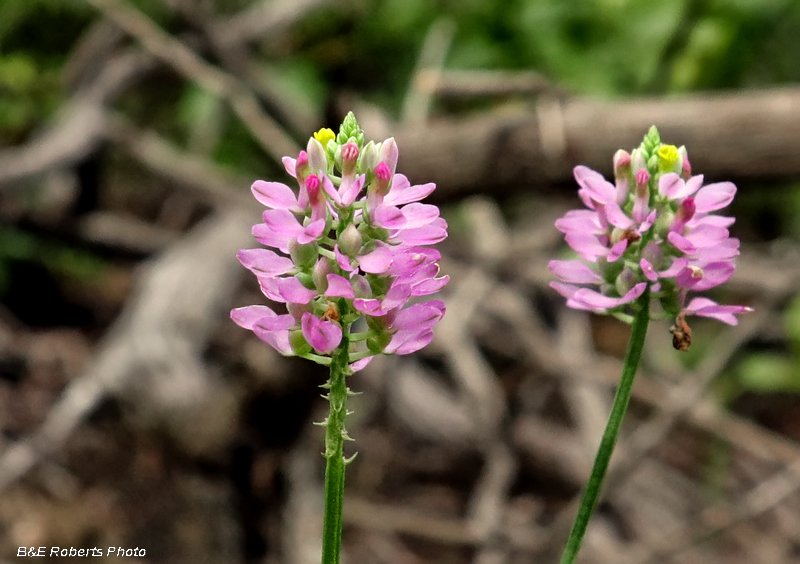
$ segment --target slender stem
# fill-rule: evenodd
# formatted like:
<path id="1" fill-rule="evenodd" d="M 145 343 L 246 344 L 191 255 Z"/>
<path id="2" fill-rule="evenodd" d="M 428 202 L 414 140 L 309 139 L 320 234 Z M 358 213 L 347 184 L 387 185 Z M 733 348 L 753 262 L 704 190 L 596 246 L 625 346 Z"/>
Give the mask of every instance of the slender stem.
<path id="1" fill-rule="evenodd" d="M 329 415 L 326 421 L 325 450 L 324 456 L 327 460 L 325 476 L 325 501 L 323 529 L 322 564 L 339 564 L 340 560 L 342 532 L 342 517 L 346 460 L 343 453 L 343 444 L 347 437 L 344 422 L 347 413 L 346 402 L 349 391 L 346 385 L 346 376 L 350 375 L 349 360 L 349 324 L 343 324 L 343 334 L 341 343 L 332 356 L 330 367 L 330 378 L 327 384 L 330 407 Z M 345 301 L 340 299 L 339 310 L 342 317 L 347 313 Z"/>
<path id="2" fill-rule="evenodd" d="M 610 416 L 603 435 L 585 491 L 560 564 L 572 564 L 576 559 L 590 519 L 599 499 L 602 485 L 619 433 L 629 402 L 633 384 L 642 353 L 649 321 L 649 304 L 650 298 L 649 289 L 637 300 L 638 311 L 633 320 L 632 330 L 624 362 L 621 380 L 615 396 Z"/>

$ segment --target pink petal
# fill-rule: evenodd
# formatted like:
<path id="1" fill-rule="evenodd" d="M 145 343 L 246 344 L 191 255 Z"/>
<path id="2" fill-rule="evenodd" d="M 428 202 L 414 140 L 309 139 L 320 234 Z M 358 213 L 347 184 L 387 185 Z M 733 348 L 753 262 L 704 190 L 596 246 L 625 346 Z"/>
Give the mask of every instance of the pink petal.
<path id="1" fill-rule="evenodd" d="M 390 242 L 399 244 L 405 247 L 412 246 L 435 244 L 443 240 L 447 237 L 447 225 L 443 218 L 438 218 L 432 224 L 424 227 L 409 229 L 401 229 L 394 233 L 390 237 Z"/>
<path id="2" fill-rule="evenodd" d="M 282 162 L 287 173 L 292 177 L 296 177 L 296 159 L 287 156 L 282 158 Z"/>
<path id="3" fill-rule="evenodd" d="M 350 368 L 352 371 L 354 373 L 359 371 L 366 367 L 372 360 L 375 356 L 370 356 L 361 359 L 350 364 Z"/>
<path id="4" fill-rule="evenodd" d="M 564 284 L 557 282 L 550 282 L 549 285 L 551 287 L 564 297 L 570 299 L 581 287 L 568 284 Z"/>
<path id="5" fill-rule="evenodd" d="M 276 233 L 291 238 L 295 238 L 304 230 L 294 215 L 288 209 L 276 209 L 274 210 L 266 210 L 263 214 L 264 223 L 272 230 Z"/>
<path id="6" fill-rule="evenodd" d="M 575 232 L 573 233 L 568 233 L 565 237 L 566 242 L 572 249 L 576 251 L 581 258 L 590 262 L 595 262 L 597 258 L 608 254 L 608 248 L 601 244 L 598 240 L 596 236 L 590 233 L 585 233 Z"/>
<path id="7" fill-rule="evenodd" d="M 258 242 L 266 246 L 276 248 L 287 254 L 289 253 L 288 244 L 291 237 L 281 233 L 276 232 L 265 224 L 261 223 L 253 226 L 252 233 Z"/>
<path id="8" fill-rule="evenodd" d="M 252 331 L 264 342 L 268 344 L 283 355 L 290 356 L 294 354 L 289 341 L 289 330 L 284 330 L 280 331 L 266 330 L 259 326 L 255 326 Z"/>
<path id="9" fill-rule="evenodd" d="M 436 184 L 432 183 L 411 186 L 409 180 L 403 174 L 395 174 L 392 183 L 390 190 L 384 199 L 384 204 L 397 206 L 418 201 L 425 198 L 433 192 Z"/>
<path id="10" fill-rule="evenodd" d="M 731 262 L 723 261 L 711 263 L 702 268 L 703 272 L 703 279 L 692 288 L 696 291 L 703 291 L 722 284 L 728 281 L 733 275 L 736 267 Z"/>
<path id="11" fill-rule="evenodd" d="M 593 290 L 585 288 L 578 289 L 568 301 L 568 305 L 577 304 L 579 309 L 584 309 L 583 306 L 594 311 L 602 311 L 620 306 L 633 301 L 642 295 L 647 285 L 646 281 L 635 285 L 635 286 L 623 296 L 617 298 L 606 296 Z"/>
<path id="12" fill-rule="evenodd" d="M 614 262 L 623 255 L 627 248 L 629 243 L 628 239 L 622 239 L 614 244 L 609 251 L 607 257 L 608 262 Z"/>
<path id="13" fill-rule="evenodd" d="M 300 231 L 301 232 L 296 236 L 298 243 L 305 244 L 318 239 L 321 237 L 325 230 L 326 220 L 323 218 L 312 222 Z"/>
<path id="14" fill-rule="evenodd" d="M 429 278 L 421 282 L 411 285 L 411 296 L 423 296 L 435 293 L 441 290 L 449 281 L 449 276 L 445 276 L 438 278 Z"/>
<path id="15" fill-rule="evenodd" d="M 696 212 L 707 212 L 717 210 L 728 206 L 732 201 L 736 192 L 736 186 L 730 182 L 722 182 L 708 185 L 699 190 L 695 196 Z"/>
<path id="16" fill-rule="evenodd" d="M 342 205 L 342 201 L 339 193 L 328 176 L 324 175 L 322 178 L 322 188 L 326 195 L 338 205 L 340 206 Z"/>
<path id="17" fill-rule="evenodd" d="M 592 284 L 602 282 L 602 278 L 586 264 L 578 260 L 551 260 L 548 265 L 549 270 L 561 281 L 574 284 Z"/>
<path id="18" fill-rule="evenodd" d="M 605 206 L 606 217 L 609 223 L 621 229 L 628 229 L 634 225 L 634 221 L 624 213 L 622 209 L 615 202 L 608 202 Z"/>
<path id="19" fill-rule="evenodd" d="M 752 312 L 752 308 L 746 306 L 726 305 L 719 305 L 715 302 L 709 299 L 701 297 L 696 297 L 683 309 L 683 313 L 713 318 L 730 325 L 738 325 L 738 320 L 735 315 Z"/>
<path id="20" fill-rule="evenodd" d="M 362 271 L 374 274 L 381 274 L 387 272 L 391 266 L 392 258 L 392 252 L 389 247 L 381 245 L 365 255 L 357 256 L 356 259 Z"/>
<path id="21" fill-rule="evenodd" d="M 413 203 L 403 207 L 402 212 L 406 221 L 404 229 L 418 228 L 426 226 L 432 223 L 435 219 L 439 217 L 439 209 L 437 206 L 418 203 Z"/>
<path id="22" fill-rule="evenodd" d="M 277 182 L 269 182 L 261 180 L 257 180 L 252 184 L 251 189 L 254 196 L 259 203 L 273 209 L 284 209 L 298 212 L 302 211 L 298 205 L 297 199 L 293 191 L 287 185 Z"/>
<path id="23" fill-rule="evenodd" d="M 686 238 L 679 234 L 675 232 L 670 232 L 667 237 L 668 241 L 677 249 L 686 254 L 691 254 L 697 251 L 695 246 Z"/>
<path id="24" fill-rule="evenodd" d="M 370 221 L 372 224 L 385 229 L 397 229 L 402 227 L 406 224 L 406 219 L 402 211 L 398 207 L 382 204 L 376 207 L 370 215 Z"/>
<path id="25" fill-rule="evenodd" d="M 596 211 L 588 210 L 569 210 L 563 217 L 556 220 L 555 227 L 563 233 L 567 234 L 573 232 L 592 234 L 598 234 L 605 233 L 606 229 L 602 225 Z"/>
<path id="26" fill-rule="evenodd" d="M 323 177 L 327 171 L 328 162 L 327 161 L 327 156 L 321 143 L 311 136 L 308 143 L 306 151 L 307 151 L 309 161 L 309 165 L 313 173 L 320 173 Z"/>
<path id="27" fill-rule="evenodd" d="M 716 246 L 729 237 L 729 232 L 726 228 L 704 223 L 693 229 L 685 235 L 686 239 L 697 248 L 712 246 Z"/>
<path id="28" fill-rule="evenodd" d="M 580 164 L 573 169 L 573 175 L 578 184 L 584 189 L 591 199 L 599 203 L 604 204 L 609 202 L 616 201 L 616 187 L 609 182 L 599 173 Z"/>
<path id="29" fill-rule="evenodd" d="M 657 280 L 658 276 L 652 264 L 646 259 L 642 258 L 640 261 L 640 267 L 644 275 L 648 280 L 653 281 Z"/>
<path id="30" fill-rule="evenodd" d="M 341 205 L 345 207 L 351 206 L 354 202 L 363 188 L 366 176 L 363 174 L 355 178 L 349 176 L 344 178 L 343 177 L 339 190 L 339 196 L 341 200 Z"/>
<path id="31" fill-rule="evenodd" d="M 338 266 L 344 270 L 344 271 L 351 272 L 356 269 L 350 264 L 350 258 L 339 251 L 338 245 L 334 245 L 334 252 Z"/>
<path id="32" fill-rule="evenodd" d="M 421 332 L 423 333 L 413 332 L 399 332 L 392 337 L 392 339 L 383 352 L 389 354 L 396 354 L 403 355 L 415 352 L 427 346 L 433 339 L 434 335 L 432 331 Z"/>
<path id="33" fill-rule="evenodd" d="M 232 320 L 238 325 L 248 330 L 252 330 L 254 325 L 260 320 L 264 318 L 270 318 L 278 316 L 271 308 L 261 305 L 252 305 L 231 310 L 230 315 Z"/>
<path id="34" fill-rule="evenodd" d="M 430 300 L 430 301 L 415 304 L 400 311 L 391 327 L 394 330 L 398 330 L 412 329 L 416 327 L 423 327 L 428 330 L 444 316 L 446 309 L 444 302 L 440 300 Z"/>
<path id="35" fill-rule="evenodd" d="M 322 320 L 310 313 L 307 312 L 303 314 L 301 321 L 301 328 L 303 335 L 311 346 L 321 354 L 326 354 L 337 348 L 341 341 L 342 337 L 342 329 L 336 324 L 332 322 Z"/>
<path id="36" fill-rule="evenodd" d="M 326 276 L 328 283 L 328 287 L 324 296 L 333 297 L 355 298 L 354 291 L 350 282 L 347 278 L 336 274 L 329 274 Z"/>
<path id="37" fill-rule="evenodd" d="M 291 259 L 280 255 L 268 249 L 243 249 L 236 255 L 243 266 L 258 275 L 278 276 L 286 273 L 295 268 Z"/>

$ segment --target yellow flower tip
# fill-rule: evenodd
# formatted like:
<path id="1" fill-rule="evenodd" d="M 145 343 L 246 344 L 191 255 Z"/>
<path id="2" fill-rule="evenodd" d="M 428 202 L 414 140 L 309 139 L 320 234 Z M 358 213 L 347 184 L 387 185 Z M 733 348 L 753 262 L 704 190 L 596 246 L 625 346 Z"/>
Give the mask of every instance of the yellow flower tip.
<path id="1" fill-rule="evenodd" d="M 680 157 L 680 155 L 677 147 L 673 145 L 663 145 L 658 149 L 657 153 L 659 160 L 659 168 L 661 172 L 674 172 L 678 161 Z"/>
<path id="2" fill-rule="evenodd" d="M 327 143 L 335 139 L 335 133 L 331 129 L 327 128 L 321 128 L 318 132 L 314 133 L 314 138 L 322 144 L 323 148 L 327 147 Z"/>

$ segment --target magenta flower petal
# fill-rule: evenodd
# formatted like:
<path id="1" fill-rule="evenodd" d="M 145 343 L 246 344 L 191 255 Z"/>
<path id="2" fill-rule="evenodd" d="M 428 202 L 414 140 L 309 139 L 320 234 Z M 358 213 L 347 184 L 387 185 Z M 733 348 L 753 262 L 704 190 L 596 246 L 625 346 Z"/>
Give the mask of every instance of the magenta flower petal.
<path id="1" fill-rule="evenodd" d="M 644 275 L 648 280 L 653 282 L 658 279 L 658 275 L 653 266 L 646 258 L 640 258 L 640 267 Z"/>
<path id="2" fill-rule="evenodd" d="M 384 273 L 389 270 L 392 260 L 392 252 L 389 247 L 381 245 L 376 247 L 374 250 L 364 255 L 357 256 L 356 260 L 363 271 L 367 273 L 378 274 Z"/>
<path id="3" fill-rule="evenodd" d="M 252 233 L 256 240 L 260 243 L 280 250 L 285 253 L 289 254 L 288 244 L 291 238 L 284 234 L 275 231 L 264 223 L 253 225 Z"/>
<path id="4" fill-rule="evenodd" d="M 700 224 L 685 235 L 686 240 L 698 248 L 718 245 L 729 237 L 729 232 L 726 228 L 708 224 Z"/>
<path id="5" fill-rule="evenodd" d="M 269 307 L 261 305 L 253 305 L 234 309 L 230 313 L 231 319 L 238 325 L 246 329 L 251 330 L 258 321 L 264 318 L 272 318 L 278 315 Z"/>
<path id="6" fill-rule="evenodd" d="M 406 219 L 402 211 L 398 208 L 394 206 L 383 204 L 379 204 L 370 215 L 371 223 L 385 229 L 398 229 L 402 227 L 406 224 Z"/>
<path id="7" fill-rule="evenodd" d="M 339 250 L 338 245 L 334 245 L 334 252 L 338 266 L 344 270 L 344 271 L 351 272 L 356 269 L 351 265 L 349 257 L 345 255 Z"/>
<path id="8" fill-rule="evenodd" d="M 441 290 L 449 281 L 449 276 L 445 276 L 438 278 L 427 278 L 418 283 L 411 285 L 411 296 L 423 296 L 435 293 Z"/>
<path id="9" fill-rule="evenodd" d="M 346 207 L 352 205 L 363 188 L 364 186 L 366 176 L 363 173 L 356 178 L 348 176 L 342 179 L 342 182 L 339 188 L 339 196 L 341 201 L 341 205 Z"/>
<path id="10" fill-rule="evenodd" d="M 337 348 L 341 341 L 342 337 L 342 329 L 335 323 L 322 320 L 309 312 L 303 314 L 301 321 L 301 328 L 303 335 L 308 343 L 317 351 L 322 354 L 327 354 Z"/>
<path id="11" fill-rule="evenodd" d="M 253 328 L 253 332 L 264 342 L 268 344 L 283 355 L 292 356 L 294 352 L 291 347 L 289 339 L 289 330 L 274 331 L 272 330 L 267 330 L 258 325 Z"/>
<path id="12" fill-rule="evenodd" d="M 349 365 L 353 373 L 357 372 L 365 368 L 372 360 L 375 356 L 369 356 L 354 362 Z"/>
<path id="13" fill-rule="evenodd" d="M 572 232 L 565 235 L 565 240 L 570 247 L 577 252 L 580 257 L 590 262 L 595 262 L 599 256 L 607 256 L 608 252 L 608 248 L 600 243 L 597 236 L 588 233 Z"/>
<path id="14" fill-rule="evenodd" d="M 564 297 L 568 299 L 572 299 L 573 295 L 582 287 L 569 284 L 564 284 L 557 282 L 550 282 L 549 286 L 555 290 Z"/>
<path id="15" fill-rule="evenodd" d="M 551 260 L 548 265 L 549 270 L 561 281 L 574 284 L 592 284 L 601 282 L 602 278 L 586 264 L 578 260 Z"/>
<path id="16" fill-rule="evenodd" d="M 243 266 L 258 275 L 276 276 L 285 274 L 295 268 L 293 263 L 290 258 L 279 255 L 276 253 L 267 249 L 243 249 L 236 255 Z"/>
<path id="17" fill-rule="evenodd" d="M 291 238 L 295 238 L 304 230 L 294 215 L 288 209 L 276 209 L 274 210 L 266 210 L 263 214 L 264 223 L 275 233 Z"/>
<path id="18" fill-rule="evenodd" d="M 432 331 L 425 331 L 423 332 L 399 332 L 395 334 L 383 352 L 386 353 L 403 355 L 413 353 L 427 346 L 433 339 L 434 335 Z"/>
<path id="19" fill-rule="evenodd" d="M 291 176 L 296 178 L 296 159 L 287 156 L 282 158 L 282 162 L 287 173 Z"/>
<path id="20" fill-rule="evenodd" d="M 447 225 L 443 218 L 438 218 L 433 223 L 427 226 L 413 229 L 402 229 L 392 233 L 389 239 L 390 243 L 399 244 L 403 246 L 412 246 L 429 245 L 437 243 L 443 240 L 447 237 Z"/>
<path id="21" fill-rule="evenodd" d="M 437 206 L 418 203 L 412 203 L 401 208 L 406 221 L 403 227 L 405 229 L 419 228 L 432 224 L 439 216 L 439 209 Z"/>
<path id="22" fill-rule="evenodd" d="M 256 180 L 251 187 L 251 190 L 256 199 L 263 205 L 273 209 L 284 209 L 294 211 L 298 213 L 302 211 L 298 204 L 297 199 L 293 191 L 287 185 L 277 182 L 271 182 Z"/>
<path id="23" fill-rule="evenodd" d="M 413 272 L 427 264 L 433 264 L 437 262 L 441 259 L 441 255 L 437 250 L 423 247 L 411 247 L 395 252 L 388 274 L 395 276 L 405 276 Z"/>
<path id="24" fill-rule="evenodd" d="M 589 309 L 596 311 L 602 311 L 614 308 L 636 300 L 644 291 L 647 285 L 646 281 L 637 284 L 623 296 L 617 298 L 606 296 L 593 290 L 586 288 L 580 288 L 573 294 L 571 300 L 584 305 Z"/>
<path id="25" fill-rule="evenodd" d="M 403 174 L 395 174 L 393 178 L 391 187 L 389 192 L 385 197 L 383 203 L 397 206 L 418 201 L 425 198 L 433 192 L 436 184 L 432 183 L 411 186 L 409 180 Z"/>
<path id="26" fill-rule="evenodd" d="M 311 222 L 307 227 L 302 228 L 300 233 L 298 233 L 297 238 L 298 243 L 305 244 L 318 239 L 321 237 L 325 230 L 326 223 L 325 219 L 321 219 Z"/>
<path id="27" fill-rule="evenodd" d="M 353 288 L 349 280 L 342 276 L 335 274 L 327 274 L 328 289 L 325 292 L 325 296 L 332 297 L 354 298 L 355 296 Z"/>
<path id="28" fill-rule="evenodd" d="M 722 182 L 705 186 L 698 191 L 695 197 L 696 212 L 707 212 L 717 210 L 728 206 L 732 201 L 736 192 L 736 186 L 730 182 Z"/>
<path id="29" fill-rule="evenodd" d="M 614 244 L 608 252 L 607 257 L 608 262 L 614 262 L 622 256 L 625 252 L 627 248 L 629 243 L 628 239 L 622 239 Z"/>
<path id="30" fill-rule="evenodd" d="M 730 305 L 720 305 L 709 299 L 701 297 L 696 297 L 683 309 L 683 313 L 713 318 L 730 325 L 738 325 L 738 320 L 735 315 L 752 312 L 752 308 L 746 306 Z"/>
<path id="31" fill-rule="evenodd" d="M 722 284 L 728 281 L 734 275 L 735 267 L 730 261 L 721 261 L 708 264 L 702 268 L 703 274 L 703 278 L 692 288 L 696 291 L 703 291 Z"/>
<path id="32" fill-rule="evenodd" d="M 555 221 L 555 227 L 560 231 L 566 234 L 574 232 L 590 234 L 598 234 L 605 233 L 605 229 L 601 223 L 599 218 L 597 212 L 589 210 L 570 210 L 561 218 Z"/>
<path id="33" fill-rule="evenodd" d="M 635 225 L 634 221 L 626 215 L 616 202 L 612 201 L 607 203 L 605 206 L 606 217 L 609 223 L 621 229 L 628 229 Z"/>
<path id="34" fill-rule="evenodd" d="M 693 289 L 697 284 L 703 280 L 704 274 L 702 269 L 697 268 L 685 267 L 676 275 L 676 283 L 680 288 Z"/>
<path id="35" fill-rule="evenodd" d="M 574 178 L 589 197 L 596 202 L 603 204 L 616 201 L 616 187 L 605 179 L 601 174 L 583 165 L 578 165 L 573 170 Z"/>
<path id="36" fill-rule="evenodd" d="M 679 234 L 675 232 L 669 232 L 667 238 L 667 239 L 675 248 L 684 253 L 689 254 L 693 254 L 697 250 L 695 246 L 686 238 Z"/>
<path id="37" fill-rule="evenodd" d="M 378 162 L 385 162 L 392 174 L 394 174 L 399 156 L 399 150 L 393 136 L 383 142 L 380 148 Z"/>
<path id="38" fill-rule="evenodd" d="M 316 290 L 307 288 L 295 277 L 278 278 L 278 286 L 280 294 L 286 302 L 301 304 L 309 303 L 317 294 Z"/>
<path id="39" fill-rule="evenodd" d="M 432 300 L 412 305 L 400 311 L 392 324 L 392 330 L 404 330 L 422 327 L 429 329 L 439 321 L 444 316 L 446 309 L 444 302 L 440 300 Z"/>

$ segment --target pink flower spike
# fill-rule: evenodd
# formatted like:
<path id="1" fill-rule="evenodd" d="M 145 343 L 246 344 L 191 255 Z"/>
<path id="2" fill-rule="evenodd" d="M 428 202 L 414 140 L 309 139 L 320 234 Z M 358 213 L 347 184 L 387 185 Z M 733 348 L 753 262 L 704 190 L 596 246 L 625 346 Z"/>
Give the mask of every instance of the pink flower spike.
<path id="1" fill-rule="evenodd" d="M 342 329 L 337 324 L 328 321 L 324 321 L 309 312 L 303 314 L 301 321 L 301 328 L 303 335 L 308 343 L 318 352 L 322 354 L 326 354 L 331 352 L 338 347 L 342 338 Z"/>
<path id="2" fill-rule="evenodd" d="M 578 260 L 551 260 L 548 265 L 549 270 L 561 281 L 573 284 L 593 284 L 601 282 L 602 278 L 586 264 Z"/>
<path id="3" fill-rule="evenodd" d="M 341 275 L 333 274 L 328 274 L 327 277 L 328 287 L 324 295 L 327 297 L 338 297 L 349 298 L 351 299 L 355 297 L 355 293 L 349 280 Z"/>
<path id="4" fill-rule="evenodd" d="M 277 182 L 268 182 L 261 180 L 257 180 L 251 185 L 251 190 L 256 200 L 263 205 L 272 209 L 290 210 L 299 213 L 302 211 L 298 204 L 297 198 L 292 190 L 284 184 Z"/>

